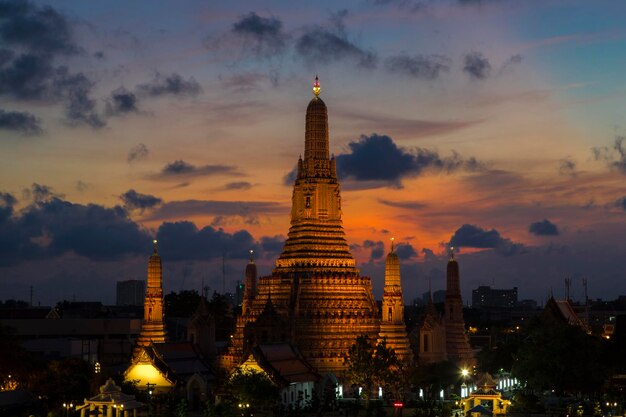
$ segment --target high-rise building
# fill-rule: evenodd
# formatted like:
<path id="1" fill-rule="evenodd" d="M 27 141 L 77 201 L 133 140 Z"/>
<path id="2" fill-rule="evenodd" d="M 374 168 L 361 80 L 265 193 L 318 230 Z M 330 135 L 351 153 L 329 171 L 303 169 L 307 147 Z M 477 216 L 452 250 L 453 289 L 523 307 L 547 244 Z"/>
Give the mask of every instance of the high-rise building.
<path id="1" fill-rule="evenodd" d="M 285 244 L 271 275 L 260 278 L 253 299 L 244 300 L 245 305 L 227 354 L 221 357 L 221 364 L 226 367 L 236 366 L 252 345 L 270 342 L 289 343 L 298 348 L 304 358 L 322 374 L 328 372 L 341 373 L 344 368 L 344 357 L 358 336 L 366 335 L 374 342 L 379 339 L 380 316 L 373 296 L 371 278 L 361 276 L 346 240 L 342 222 L 340 187 L 337 177 L 335 158 L 329 155 L 328 113 L 326 105 L 319 96 L 320 87 L 316 77 L 313 97 L 306 108 L 304 157 L 298 160 L 296 177 L 292 195 L 291 224 Z"/>
<path id="2" fill-rule="evenodd" d="M 145 280 L 126 280 L 124 281 L 118 281 L 116 287 L 116 306 L 140 306 L 143 304 L 145 293 Z"/>
<path id="3" fill-rule="evenodd" d="M 483 307 L 512 308 L 517 306 L 518 302 L 518 291 L 517 287 L 510 289 L 493 289 L 488 286 L 480 286 L 476 289 L 472 290 L 472 308 Z"/>

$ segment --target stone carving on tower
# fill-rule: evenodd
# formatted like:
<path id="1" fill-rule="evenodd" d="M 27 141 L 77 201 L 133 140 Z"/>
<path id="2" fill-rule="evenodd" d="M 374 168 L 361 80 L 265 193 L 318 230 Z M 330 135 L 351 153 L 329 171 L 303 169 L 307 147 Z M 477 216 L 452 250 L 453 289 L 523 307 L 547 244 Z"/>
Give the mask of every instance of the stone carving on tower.
<path id="1" fill-rule="evenodd" d="M 139 354 L 142 349 L 153 343 L 164 343 L 166 340 L 166 333 L 163 318 L 163 300 L 162 277 L 162 268 L 161 259 L 158 253 L 157 241 L 153 240 L 154 249 L 152 254 L 149 259 L 145 299 L 144 304 L 144 317 L 135 349 L 135 356 Z"/>
<path id="2" fill-rule="evenodd" d="M 412 354 L 407 336 L 406 327 L 404 321 L 404 305 L 401 285 L 400 266 L 398 255 L 395 253 L 392 238 L 390 251 L 386 258 L 384 290 L 382 305 L 382 313 L 379 337 L 386 340 L 387 346 L 394 349 L 397 357 L 402 361 L 411 360 Z"/>
<path id="3" fill-rule="evenodd" d="M 379 326 L 378 310 L 373 296 L 370 278 L 361 276 L 349 249 L 342 223 L 340 188 L 336 172 L 336 162 L 329 152 L 328 114 L 326 105 L 320 97 L 320 86 L 317 77 L 313 88 L 314 96 L 307 106 L 305 122 L 305 142 L 304 159 L 300 156 L 292 197 L 291 224 L 283 250 L 271 275 L 260 278 L 254 299 L 246 305 L 238 322 L 227 354 L 222 357 L 220 363 L 227 368 L 237 365 L 253 344 L 279 340 L 293 344 L 320 373 L 330 372 L 341 373 L 344 367 L 344 357 L 358 335 L 366 335 L 374 340 L 378 338 Z"/>
<path id="4" fill-rule="evenodd" d="M 467 336 L 463 315 L 463 306 L 460 289 L 460 281 L 459 266 L 454 256 L 454 248 L 450 248 L 450 258 L 447 265 L 447 284 L 444 308 L 444 315 L 443 320 L 446 332 L 446 351 L 448 360 L 456 363 L 460 365 L 469 366 L 475 365 L 475 360 Z"/>

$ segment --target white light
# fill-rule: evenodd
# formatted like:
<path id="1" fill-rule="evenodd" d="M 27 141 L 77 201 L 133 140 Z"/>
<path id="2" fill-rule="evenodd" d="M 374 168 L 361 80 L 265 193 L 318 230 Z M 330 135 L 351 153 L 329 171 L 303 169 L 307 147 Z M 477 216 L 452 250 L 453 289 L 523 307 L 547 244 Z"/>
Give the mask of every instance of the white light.
<path id="1" fill-rule="evenodd" d="M 440 392 L 440 398 L 443 399 L 444 399 L 444 392 L 443 388 Z"/>

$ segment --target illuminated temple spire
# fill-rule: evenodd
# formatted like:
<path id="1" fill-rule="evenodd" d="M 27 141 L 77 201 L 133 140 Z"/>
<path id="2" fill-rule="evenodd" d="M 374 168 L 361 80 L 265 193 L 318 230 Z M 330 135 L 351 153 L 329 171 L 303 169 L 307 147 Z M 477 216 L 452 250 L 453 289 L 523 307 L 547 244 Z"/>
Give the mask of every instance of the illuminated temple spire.
<path id="1" fill-rule="evenodd" d="M 166 334 L 163 319 L 163 301 L 162 278 L 162 268 L 161 259 L 158 252 L 157 240 L 153 240 L 153 252 L 149 259 L 145 299 L 144 304 L 144 318 L 135 351 L 136 355 L 144 347 L 148 346 L 152 343 L 164 343 L 166 339 Z"/>
<path id="2" fill-rule="evenodd" d="M 458 364 L 466 366 L 476 364 L 474 359 L 465 329 L 465 325 L 463 315 L 463 305 L 461 295 L 459 266 L 454 254 L 454 249 L 452 246 L 449 251 L 450 257 L 447 266 L 447 280 L 446 293 L 444 307 L 444 318 L 446 334 L 446 350 L 449 360 Z"/>
<path id="3" fill-rule="evenodd" d="M 291 225 L 284 249 L 276 263 L 276 267 L 281 270 L 299 268 L 315 268 L 319 270 L 339 269 L 356 271 L 354 259 L 350 253 L 341 221 L 341 202 L 340 189 L 336 173 L 336 163 L 334 157 L 329 156 L 328 112 L 326 105 L 319 96 L 321 89 L 317 76 L 313 88 L 314 96 L 308 104 L 305 119 L 305 146 L 304 159 L 300 158 L 297 167 L 297 174 L 292 197 Z"/>
<path id="4" fill-rule="evenodd" d="M 220 359 L 220 364 L 228 370 L 247 358 L 245 356 L 255 344 L 285 342 L 294 346 L 321 376 L 330 371 L 339 376 L 345 369 L 345 356 L 357 337 L 365 334 L 373 341 L 379 336 L 380 316 L 372 291 L 371 278 L 360 275 L 349 249 L 342 223 L 340 188 L 336 173 L 335 159 L 329 155 L 328 109 L 320 96 L 319 78 L 313 86 L 313 96 L 307 106 L 304 130 L 304 152 L 297 162 L 297 174 L 293 188 L 290 227 L 282 252 L 270 276 L 261 276 L 257 282 L 256 296 L 250 304 L 250 312 L 245 309 L 237 321 L 236 330 L 230 339 L 230 346 Z"/>
<path id="5" fill-rule="evenodd" d="M 411 358 L 411 352 L 404 321 L 404 308 L 403 295 L 401 286 L 400 267 L 400 262 L 397 254 L 394 250 L 394 237 L 391 240 L 391 249 L 386 259 L 385 266 L 385 276 L 381 323 L 380 328 L 379 338 L 387 340 L 387 346 L 394 349 L 398 358 L 403 360 Z"/>

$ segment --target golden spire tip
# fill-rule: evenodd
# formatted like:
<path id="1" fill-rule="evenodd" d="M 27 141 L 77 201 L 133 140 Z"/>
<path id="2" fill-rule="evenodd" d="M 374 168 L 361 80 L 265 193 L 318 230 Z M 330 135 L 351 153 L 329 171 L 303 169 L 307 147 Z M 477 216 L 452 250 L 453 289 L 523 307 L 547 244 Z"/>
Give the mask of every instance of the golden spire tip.
<path id="1" fill-rule="evenodd" d="M 313 87 L 313 92 L 315 97 L 318 97 L 321 89 L 318 76 L 316 74 L 315 81 Z"/>

